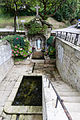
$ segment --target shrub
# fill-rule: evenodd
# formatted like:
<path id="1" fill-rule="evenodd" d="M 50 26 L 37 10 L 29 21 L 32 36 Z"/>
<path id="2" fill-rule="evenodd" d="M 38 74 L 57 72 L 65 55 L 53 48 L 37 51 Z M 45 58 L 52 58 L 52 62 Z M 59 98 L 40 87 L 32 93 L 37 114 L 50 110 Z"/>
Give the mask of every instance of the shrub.
<path id="1" fill-rule="evenodd" d="M 19 45 L 23 48 L 25 44 L 23 39 L 24 38 L 18 35 L 17 35 L 15 36 L 14 37 L 13 44 L 14 46 Z"/>
<path id="2" fill-rule="evenodd" d="M 30 44 L 28 40 L 26 40 L 25 43 L 24 49 L 25 49 L 27 53 L 29 50 Z"/>
<path id="3" fill-rule="evenodd" d="M 27 23 L 25 23 L 25 27 L 27 28 L 28 32 L 28 36 L 32 36 L 38 34 L 43 34 L 44 36 L 44 32 L 45 34 L 47 27 L 48 29 L 48 26 L 44 24 L 45 25 L 41 25 L 40 23 L 35 22 L 35 20 L 34 20 L 32 21 L 31 21 Z"/>
<path id="4" fill-rule="evenodd" d="M 12 52 L 12 56 L 15 57 L 20 57 L 24 58 L 31 54 L 31 51 L 29 51 L 30 46 L 29 41 L 25 41 L 25 43 L 23 37 L 21 37 L 18 35 L 9 35 L 0 40 L 6 40 L 11 44 Z"/>
<path id="5" fill-rule="evenodd" d="M 24 58 L 28 56 L 30 54 L 26 52 L 20 45 L 15 45 L 17 46 L 13 46 L 12 49 L 12 56 L 15 57 L 24 57 Z"/>
<path id="6" fill-rule="evenodd" d="M 56 53 L 56 49 L 52 46 L 49 46 L 48 51 L 49 57 L 51 58 L 55 58 Z"/>
<path id="7" fill-rule="evenodd" d="M 24 38 L 20 36 L 16 34 L 17 35 L 9 35 L 1 39 L 2 40 L 7 40 L 11 45 L 11 46 L 15 45 L 14 46 L 19 44 L 20 46 L 24 47 L 24 43 L 25 44 L 23 39 Z"/>

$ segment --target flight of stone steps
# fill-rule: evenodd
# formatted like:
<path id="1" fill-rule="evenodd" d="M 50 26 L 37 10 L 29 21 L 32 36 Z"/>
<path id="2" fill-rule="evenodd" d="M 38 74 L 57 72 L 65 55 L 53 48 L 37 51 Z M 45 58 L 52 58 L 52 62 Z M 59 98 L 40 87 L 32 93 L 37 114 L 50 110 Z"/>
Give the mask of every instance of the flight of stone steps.
<path id="1" fill-rule="evenodd" d="M 55 73 L 54 71 L 54 75 L 56 79 L 57 80 L 52 82 L 54 87 L 55 87 L 55 88 L 57 92 L 60 96 L 64 103 L 64 104 L 66 107 L 72 118 L 72 120 L 80 120 L 80 92 L 79 92 L 75 89 L 74 89 L 66 83 L 60 80 L 60 78 L 61 80 L 60 75 L 56 74 Z"/>
<path id="2" fill-rule="evenodd" d="M 40 72 L 44 73 L 45 70 L 46 72 L 47 73 L 50 80 L 52 81 L 53 85 L 55 88 L 57 92 L 60 96 L 64 103 L 64 104 L 66 107 L 72 118 L 72 120 L 80 120 L 80 92 L 79 92 L 75 89 L 73 89 L 70 85 L 69 87 L 68 83 L 63 82 L 59 74 L 58 75 L 58 71 L 54 69 L 54 65 L 50 64 L 44 64 L 40 63 L 42 64 L 36 64 L 35 67 L 34 71 L 35 73 L 38 69 L 38 72 Z M 60 120 L 64 120 L 62 119 L 60 118 Z M 53 73 L 53 77 L 52 75 Z"/>

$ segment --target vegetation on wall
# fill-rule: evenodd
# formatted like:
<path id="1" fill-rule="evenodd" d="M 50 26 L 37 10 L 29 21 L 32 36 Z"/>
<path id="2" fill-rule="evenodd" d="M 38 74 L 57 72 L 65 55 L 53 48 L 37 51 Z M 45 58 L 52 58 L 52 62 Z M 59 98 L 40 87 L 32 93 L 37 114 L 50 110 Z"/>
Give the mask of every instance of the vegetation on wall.
<path id="1" fill-rule="evenodd" d="M 42 25 L 34 20 L 31 21 L 27 23 L 25 23 L 25 28 L 27 28 L 28 32 L 28 36 L 32 36 L 38 34 L 43 34 L 44 36 L 44 32 L 45 34 L 47 27 L 48 29 L 48 26 L 44 24 L 45 25 Z"/>
<path id="2" fill-rule="evenodd" d="M 47 43 L 48 49 L 47 54 L 48 54 L 50 58 L 55 58 L 56 56 L 55 41 L 55 38 L 52 36 L 51 36 L 47 39 Z"/>
<path id="3" fill-rule="evenodd" d="M 25 44 L 24 42 L 24 38 L 18 35 L 15 35 L 13 40 L 13 44 L 14 46 L 19 45 L 23 48 Z"/>
<path id="4" fill-rule="evenodd" d="M 20 57 L 24 58 L 30 55 L 31 54 L 29 41 L 27 40 L 24 41 L 24 38 L 19 35 L 9 35 L 0 40 L 6 40 L 11 44 L 12 52 L 12 56 L 15 57 Z"/>

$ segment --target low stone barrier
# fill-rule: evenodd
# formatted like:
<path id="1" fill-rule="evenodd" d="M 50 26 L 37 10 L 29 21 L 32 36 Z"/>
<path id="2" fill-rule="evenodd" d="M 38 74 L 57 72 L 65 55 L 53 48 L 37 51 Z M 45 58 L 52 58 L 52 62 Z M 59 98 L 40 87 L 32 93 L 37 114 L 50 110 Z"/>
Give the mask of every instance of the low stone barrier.
<path id="1" fill-rule="evenodd" d="M 76 88 L 79 92 L 80 90 L 80 47 L 77 46 L 73 44 L 58 37 L 56 39 L 56 65 L 61 76 L 63 80 L 73 87 L 74 88 Z"/>
<path id="2" fill-rule="evenodd" d="M 60 120 L 60 118 L 63 120 L 68 120 L 68 119 L 59 101 L 58 100 L 58 104 L 56 108 L 55 105 L 56 107 L 56 101 L 57 97 L 56 94 L 51 85 L 49 87 L 49 81 L 46 76 L 43 76 L 43 82 L 42 80 L 43 85 L 42 83 L 43 87 L 42 88 L 43 98 L 42 96 L 43 100 L 43 120 Z"/>
<path id="3" fill-rule="evenodd" d="M 0 41 L 0 83 L 2 81 L 8 72 L 14 64 L 13 60 L 11 56 L 11 52 L 12 54 L 10 44 L 6 41 Z"/>

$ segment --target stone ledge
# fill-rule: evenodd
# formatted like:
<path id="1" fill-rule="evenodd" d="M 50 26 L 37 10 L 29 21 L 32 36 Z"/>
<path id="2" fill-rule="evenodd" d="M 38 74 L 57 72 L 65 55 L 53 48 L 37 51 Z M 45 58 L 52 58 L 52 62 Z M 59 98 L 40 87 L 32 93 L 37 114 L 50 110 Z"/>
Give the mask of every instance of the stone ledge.
<path id="1" fill-rule="evenodd" d="M 58 39 L 64 43 L 78 51 L 80 51 L 80 47 L 69 42 L 64 40 L 65 39 L 62 39 L 58 37 L 56 38 Z"/>
<path id="2" fill-rule="evenodd" d="M 8 114 L 29 114 L 42 115 L 42 106 L 16 106 L 12 105 L 13 102 L 17 93 L 19 87 L 22 80 L 23 76 L 39 76 L 42 74 L 25 74 L 20 76 L 15 84 L 15 85 L 9 97 L 7 102 L 6 103 L 4 107 L 4 112 Z"/>

